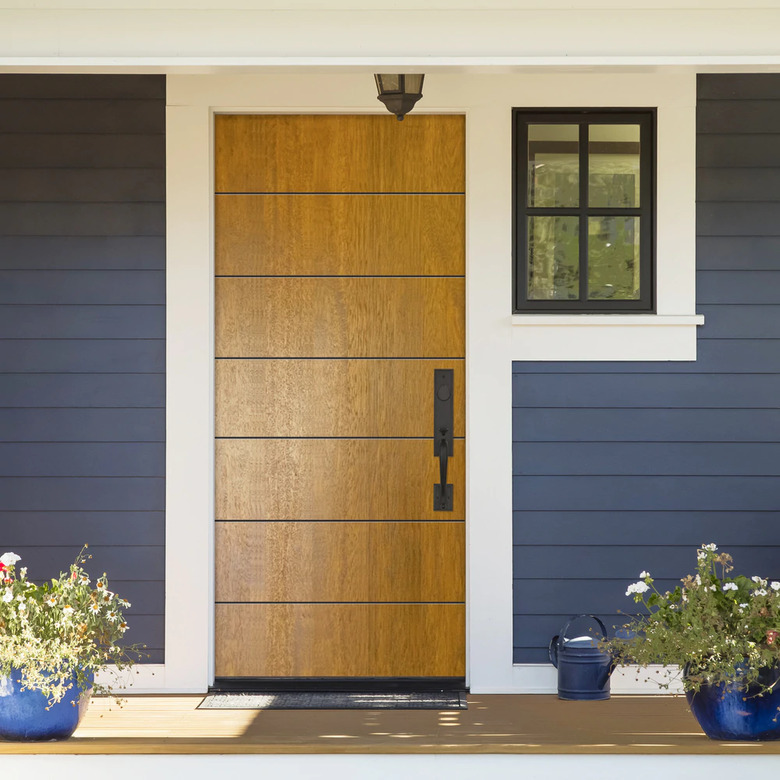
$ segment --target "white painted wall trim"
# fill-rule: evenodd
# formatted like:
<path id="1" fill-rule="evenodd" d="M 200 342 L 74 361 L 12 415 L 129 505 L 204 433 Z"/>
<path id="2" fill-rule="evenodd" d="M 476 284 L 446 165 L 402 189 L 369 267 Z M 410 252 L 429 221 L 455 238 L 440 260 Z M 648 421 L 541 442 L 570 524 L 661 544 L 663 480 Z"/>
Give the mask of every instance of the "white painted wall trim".
<path id="1" fill-rule="evenodd" d="M 704 777 L 708 780 L 731 780 L 738 775 L 749 777 L 772 777 L 777 769 L 777 755 L 649 755 L 645 753 L 630 755 L 563 755 L 559 754 L 523 755 L 232 755 L 88 755 L 3 755 L 4 773 L 10 777 L 44 778 L 64 776 L 77 777 L 81 780 L 138 780 L 167 780 L 176 776 L 193 780 L 212 780 L 216 777 L 299 778 L 303 780 L 395 780 L 400 777 L 406 780 L 472 780 L 477 777 L 498 780 L 548 780 L 552 778 L 576 778 L 580 780 L 600 780 L 625 777 L 639 779 L 687 780 L 692 777 Z"/>
<path id="2" fill-rule="evenodd" d="M 615 669 L 610 679 L 610 690 L 612 695 L 629 695 L 679 694 L 683 692 L 678 666 L 663 667 L 659 665 L 651 665 L 645 669 L 635 666 L 622 666 Z M 558 689 L 557 680 L 557 671 L 551 664 L 513 664 L 512 689 L 483 690 L 482 693 L 551 694 L 556 694 Z"/>
<path id="3" fill-rule="evenodd" d="M 515 353 L 515 333 L 526 328 L 512 325 L 511 107 L 657 106 L 659 131 L 658 224 L 659 279 L 667 279 L 658 315 L 686 318 L 682 325 L 648 329 L 656 334 L 694 325 L 689 319 L 694 313 L 694 134 L 695 72 L 678 70 L 634 73 L 594 72 L 549 72 L 506 74 L 440 74 L 426 81 L 426 94 L 417 111 L 466 113 L 467 145 L 467 645 L 468 680 L 474 692 L 517 692 L 539 688 L 536 679 L 512 665 L 512 594 L 511 363 Z M 166 664 L 162 690 L 205 690 L 213 677 L 213 349 L 212 124 L 214 112 L 382 112 L 376 100 L 370 67 L 363 72 L 197 76 L 168 77 L 168 348 Z M 587 326 L 576 330 L 590 335 L 599 328 Z"/>

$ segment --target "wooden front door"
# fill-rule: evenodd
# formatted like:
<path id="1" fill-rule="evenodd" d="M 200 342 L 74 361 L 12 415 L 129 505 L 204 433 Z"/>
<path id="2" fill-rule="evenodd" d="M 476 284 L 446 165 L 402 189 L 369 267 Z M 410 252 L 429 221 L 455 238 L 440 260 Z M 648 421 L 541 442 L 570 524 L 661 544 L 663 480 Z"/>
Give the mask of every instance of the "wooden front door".
<path id="1" fill-rule="evenodd" d="M 465 672 L 465 550 L 464 117 L 411 115 L 401 123 L 391 116 L 221 115 L 216 118 L 216 677 L 462 677 Z M 434 509 L 434 485 L 440 478 L 439 459 L 434 456 L 434 369 L 454 370 L 454 453 L 448 464 L 448 482 L 453 485 L 453 512 Z"/>

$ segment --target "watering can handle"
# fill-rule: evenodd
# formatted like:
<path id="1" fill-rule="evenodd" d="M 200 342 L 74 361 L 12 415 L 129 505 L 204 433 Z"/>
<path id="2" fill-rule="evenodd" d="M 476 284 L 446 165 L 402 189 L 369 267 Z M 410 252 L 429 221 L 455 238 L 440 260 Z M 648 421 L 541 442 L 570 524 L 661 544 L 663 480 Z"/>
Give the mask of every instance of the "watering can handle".
<path id="1" fill-rule="evenodd" d="M 560 635 L 560 641 L 564 641 L 567 630 L 572 622 L 580 618 L 585 617 L 591 618 L 597 622 L 602 632 L 602 635 L 606 640 L 607 636 L 607 631 L 603 622 L 596 616 L 592 614 L 581 614 L 579 615 L 575 615 L 570 618 L 564 626 Z"/>
<path id="2" fill-rule="evenodd" d="M 556 669 L 558 666 L 558 645 L 559 635 L 555 635 L 551 640 L 548 649 L 548 653 L 549 659 L 552 664 Z"/>

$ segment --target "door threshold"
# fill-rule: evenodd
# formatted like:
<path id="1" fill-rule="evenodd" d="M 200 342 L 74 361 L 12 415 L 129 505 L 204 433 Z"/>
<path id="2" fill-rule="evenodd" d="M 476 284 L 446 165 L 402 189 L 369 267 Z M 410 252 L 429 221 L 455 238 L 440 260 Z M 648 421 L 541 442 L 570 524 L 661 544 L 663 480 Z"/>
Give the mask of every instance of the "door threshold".
<path id="1" fill-rule="evenodd" d="M 260 677 L 218 677 L 209 688 L 209 693 L 245 693 L 304 692 L 375 692 L 411 693 L 453 691 L 451 692 L 468 692 L 464 678 L 452 677 L 405 677 L 401 678 L 363 677 L 358 678 L 308 677 L 285 678 L 281 677 L 264 678 Z"/>

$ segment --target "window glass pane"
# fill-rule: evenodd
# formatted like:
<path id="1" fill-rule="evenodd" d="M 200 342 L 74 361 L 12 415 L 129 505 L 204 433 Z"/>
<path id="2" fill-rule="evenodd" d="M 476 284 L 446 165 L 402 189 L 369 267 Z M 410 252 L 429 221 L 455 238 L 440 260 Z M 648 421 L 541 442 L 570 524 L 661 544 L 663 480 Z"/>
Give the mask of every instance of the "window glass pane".
<path id="1" fill-rule="evenodd" d="M 610 216 L 608 217 L 591 217 L 588 221 L 588 296 L 589 300 L 632 300 L 640 298 L 640 259 L 639 246 L 640 218 Z"/>
<path id="2" fill-rule="evenodd" d="M 635 208 L 640 206 L 640 125 L 622 124 L 613 125 L 605 124 L 594 124 L 589 126 L 588 160 L 589 170 L 588 176 L 589 206 L 599 208 L 610 208 L 614 207 Z"/>
<path id="3" fill-rule="evenodd" d="M 579 203 L 579 125 L 557 125 L 531 124 L 528 128 L 528 207 L 577 207 Z"/>
<path id="4" fill-rule="evenodd" d="M 577 300 L 579 296 L 579 217 L 562 217 L 540 216 L 528 218 L 528 299 L 533 300 Z"/>

